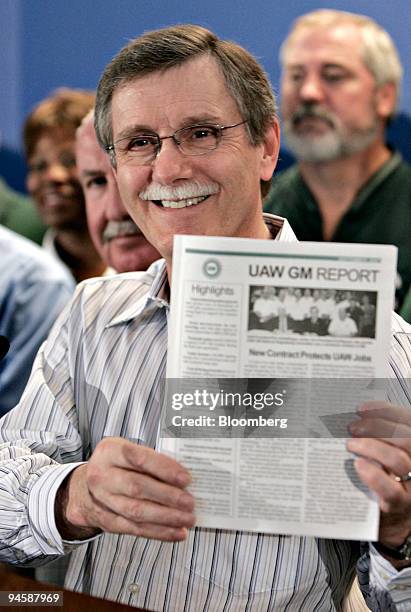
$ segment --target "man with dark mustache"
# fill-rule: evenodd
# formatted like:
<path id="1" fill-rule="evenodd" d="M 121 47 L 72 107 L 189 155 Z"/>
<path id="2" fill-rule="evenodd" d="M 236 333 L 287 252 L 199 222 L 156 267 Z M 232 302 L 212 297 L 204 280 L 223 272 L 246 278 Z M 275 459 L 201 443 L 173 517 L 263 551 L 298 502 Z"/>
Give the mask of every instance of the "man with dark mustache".
<path id="1" fill-rule="evenodd" d="M 397 288 L 397 305 L 399 309 L 411 282 L 411 169 L 398 152 L 393 152 L 385 142 L 385 129 L 396 110 L 402 73 L 399 57 L 391 38 L 381 27 L 368 17 L 334 10 L 318 10 L 300 17 L 294 24 L 288 37 L 283 44 L 280 56 L 283 67 L 281 105 L 285 142 L 299 163 L 273 179 L 271 190 L 264 210 L 287 217 L 299 240 L 377 243 L 395 244 L 399 249 Z"/>
<path id="2" fill-rule="evenodd" d="M 86 205 L 86 213 L 90 234 L 96 248 L 104 262 L 108 265 L 106 273 L 146 270 L 151 263 L 160 257 L 159 253 L 146 239 L 136 224 L 129 215 L 122 202 L 108 157 L 98 144 L 93 123 L 95 115 L 91 111 L 83 120 L 76 134 L 76 163 L 80 182 L 83 189 Z"/>

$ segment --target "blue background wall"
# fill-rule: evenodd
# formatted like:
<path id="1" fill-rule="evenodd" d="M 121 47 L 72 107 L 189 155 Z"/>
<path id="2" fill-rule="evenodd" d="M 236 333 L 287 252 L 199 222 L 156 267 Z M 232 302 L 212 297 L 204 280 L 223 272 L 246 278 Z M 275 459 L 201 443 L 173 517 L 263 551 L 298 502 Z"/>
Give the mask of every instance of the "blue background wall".
<path id="1" fill-rule="evenodd" d="M 8 157 L 0 159 L 0 174 L 10 174 L 7 164 L 17 167 L 17 158 L 12 156 L 21 149 L 21 127 L 23 119 L 35 103 L 60 86 L 95 88 L 100 74 L 105 65 L 127 41 L 145 30 L 183 22 L 199 23 L 216 31 L 221 37 L 233 39 L 247 47 L 264 65 L 277 92 L 280 73 L 277 58 L 279 44 L 284 38 L 293 19 L 304 12 L 325 7 L 360 12 L 372 16 L 384 26 L 396 41 L 404 65 L 405 75 L 400 109 L 411 114 L 411 43 L 409 34 L 411 22 L 411 0 L 331 0 L 327 2 L 304 0 L 283 1 L 276 0 L 142 0 L 0 0 L 0 56 L 2 60 L 0 74 L 0 117 L 1 142 L 8 148 Z M 20 177 L 7 176 L 17 186 Z"/>

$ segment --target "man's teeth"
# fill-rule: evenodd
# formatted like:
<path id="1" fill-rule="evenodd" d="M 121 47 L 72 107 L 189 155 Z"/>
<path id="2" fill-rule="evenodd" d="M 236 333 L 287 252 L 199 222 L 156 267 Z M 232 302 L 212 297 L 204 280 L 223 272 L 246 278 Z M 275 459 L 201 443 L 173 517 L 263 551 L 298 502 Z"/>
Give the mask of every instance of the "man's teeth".
<path id="1" fill-rule="evenodd" d="M 160 201 L 163 207 L 172 208 L 178 209 L 190 206 L 195 205 L 205 200 L 209 196 L 207 195 L 205 196 L 195 197 L 177 201 L 167 200 L 162 200 Z"/>

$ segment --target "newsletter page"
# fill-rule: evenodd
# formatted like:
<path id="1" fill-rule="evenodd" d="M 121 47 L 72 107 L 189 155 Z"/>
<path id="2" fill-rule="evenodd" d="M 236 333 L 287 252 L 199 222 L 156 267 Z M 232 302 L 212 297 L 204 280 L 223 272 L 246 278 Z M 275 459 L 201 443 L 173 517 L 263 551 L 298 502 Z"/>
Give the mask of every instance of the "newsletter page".
<path id="1" fill-rule="evenodd" d="M 207 527 L 348 539 L 378 539 L 378 505 L 356 476 L 351 455 L 345 449 L 349 423 L 356 418 L 356 408 L 363 400 L 386 397 L 387 370 L 397 250 L 390 246 L 318 243 L 288 243 L 247 239 L 176 236 L 174 251 L 167 377 L 161 431 L 161 448 L 193 471 L 192 493 L 196 496 L 198 524 Z"/>

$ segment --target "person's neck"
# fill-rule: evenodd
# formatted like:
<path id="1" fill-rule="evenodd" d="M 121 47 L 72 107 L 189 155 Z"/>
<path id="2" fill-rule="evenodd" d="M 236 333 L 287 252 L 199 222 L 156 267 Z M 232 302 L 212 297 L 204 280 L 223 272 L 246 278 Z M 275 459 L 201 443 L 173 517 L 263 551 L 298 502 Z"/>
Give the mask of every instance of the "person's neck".
<path id="1" fill-rule="evenodd" d="M 350 207 L 358 192 L 374 173 L 378 171 L 391 155 L 390 151 L 382 141 L 378 141 L 365 150 L 350 157 L 319 163 L 300 162 L 299 167 L 302 177 L 317 201 L 323 223 L 323 240 L 330 240 L 343 216 Z"/>
<path id="2" fill-rule="evenodd" d="M 235 237 L 262 239 L 272 239 L 273 237 L 262 216 L 261 212 L 257 215 L 256 215 L 246 228 L 238 228 Z M 167 254 L 163 253 L 163 256 L 166 262 L 168 282 L 171 288 L 172 270 L 172 253 Z M 220 236 L 224 238 L 228 236 Z M 199 238 L 201 238 L 200 234 Z"/>
<path id="3" fill-rule="evenodd" d="M 84 229 L 63 229 L 55 230 L 56 234 L 55 239 L 55 246 L 58 253 L 63 262 L 68 266 L 77 282 L 96 276 L 100 276 L 104 273 L 106 266 L 97 252 L 91 240 L 88 230 Z"/>

